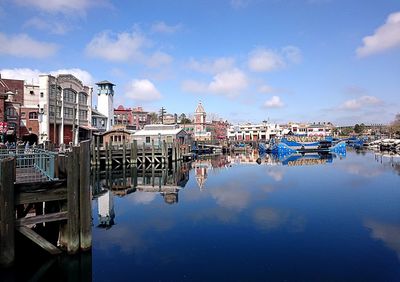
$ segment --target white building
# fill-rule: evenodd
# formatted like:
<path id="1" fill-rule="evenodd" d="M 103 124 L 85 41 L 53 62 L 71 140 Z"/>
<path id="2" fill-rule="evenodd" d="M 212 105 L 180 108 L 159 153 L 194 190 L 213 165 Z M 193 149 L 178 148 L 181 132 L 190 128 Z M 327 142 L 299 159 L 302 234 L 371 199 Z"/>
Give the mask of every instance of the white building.
<path id="1" fill-rule="evenodd" d="M 113 87 L 116 85 L 106 80 L 99 82 L 95 84 L 98 86 L 98 95 L 97 110 L 102 114 L 107 117 L 107 121 L 106 128 L 107 131 L 111 129 L 114 124 L 114 107 L 113 100 L 114 92 Z"/>
<path id="2" fill-rule="evenodd" d="M 75 144 L 82 140 L 90 139 L 92 129 L 91 122 L 92 88 L 83 85 L 81 81 L 74 76 L 69 74 L 61 74 L 55 77 L 51 75 L 40 75 L 39 80 L 40 93 L 39 98 L 39 143 L 48 140 L 56 144 L 68 144 L 71 142 Z"/>
<path id="3" fill-rule="evenodd" d="M 269 140 L 272 138 L 281 136 L 282 130 L 278 124 L 263 123 L 259 124 L 253 124 L 249 123 L 247 124 L 230 126 L 227 133 L 228 139 L 232 141 L 250 141 L 265 140 Z"/>
<path id="4" fill-rule="evenodd" d="M 189 136 L 186 132 L 177 125 L 169 125 L 155 124 L 153 125 L 145 125 L 143 129 L 138 131 L 133 134 L 133 139 L 137 140 L 138 144 L 143 144 L 150 145 L 153 141 L 155 145 L 158 145 L 165 141 L 168 143 L 173 143 L 177 142 L 180 144 L 190 144 Z"/>

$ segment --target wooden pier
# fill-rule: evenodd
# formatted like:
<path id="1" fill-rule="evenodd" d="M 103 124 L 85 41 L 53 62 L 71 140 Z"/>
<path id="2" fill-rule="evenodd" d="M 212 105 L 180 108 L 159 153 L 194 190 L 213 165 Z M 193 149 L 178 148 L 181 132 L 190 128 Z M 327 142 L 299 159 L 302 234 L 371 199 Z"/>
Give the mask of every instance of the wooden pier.
<path id="1" fill-rule="evenodd" d="M 91 165 L 95 167 L 110 167 L 118 165 L 136 165 L 140 167 L 150 164 L 160 164 L 168 166 L 170 164 L 183 159 L 190 151 L 190 146 L 177 143 L 169 143 L 163 142 L 159 145 L 155 145 L 153 140 L 150 144 L 143 143 L 139 145 L 135 139 L 132 143 L 126 143 L 115 145 L 107 143 L 101 145 L 98 138 L 95 138 L 91 148 Z"/>
<path id="2" fill-rule="evenodd" d="M 35 243 L 51 254 L 59 254 L 63 251 L 74 254 L 81 250 L 88 250 L 92 247 L 91 222 L 90 161 L 90 141 L 85 141 L 64 155 L 50 152 L 36 152 L 21 154 L 13 154 L 0 160 L 0 266 L 7 266 L 12 265 L 15 259 L 16 231 Z"/>

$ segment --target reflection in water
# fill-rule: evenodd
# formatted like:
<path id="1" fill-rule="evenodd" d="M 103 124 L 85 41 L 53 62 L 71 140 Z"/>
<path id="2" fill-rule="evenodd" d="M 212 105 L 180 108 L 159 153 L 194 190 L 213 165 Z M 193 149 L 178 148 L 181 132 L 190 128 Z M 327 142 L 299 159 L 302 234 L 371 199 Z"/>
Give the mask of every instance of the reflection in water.
<path id="1" fill-rule="evenodd" d="M 396 253 L 400 261 L 400 224 L 393 224 L 381 222 L 372 219 L 368 219 L 364 221 L 364 226 L 371 230 L 371 237 L 375 239 L 381 240 L 391 249 L 396 252 Z"/>
<path id="2" fill-rule="evenodd" d="M 110 228 L 113 224 L 114 226 L 114 217 L 115 219 L 114 206 L 113 196 L 111 192 L 111 191 L 108 190 L 98 197 L 98 211 L 99 223 L 99 227 Z"/>

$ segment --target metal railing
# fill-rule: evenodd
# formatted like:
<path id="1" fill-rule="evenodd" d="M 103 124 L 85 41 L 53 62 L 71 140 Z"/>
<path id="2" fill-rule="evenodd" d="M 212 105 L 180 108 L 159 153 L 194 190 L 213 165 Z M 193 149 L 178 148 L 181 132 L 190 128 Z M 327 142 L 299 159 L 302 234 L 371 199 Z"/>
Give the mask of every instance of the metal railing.
<path id="1" fill-rule="evenodd" d="M 0 149 L 0 160 L 9 157 L 15 157 L 16 179 L 17 182 L 25 182 L 48 181 L 56 180 L 56 166 L 57 154 L 58 153 L 37 148 L 30 148 L 26 149 L 22 148 L 15 149 Z"/>

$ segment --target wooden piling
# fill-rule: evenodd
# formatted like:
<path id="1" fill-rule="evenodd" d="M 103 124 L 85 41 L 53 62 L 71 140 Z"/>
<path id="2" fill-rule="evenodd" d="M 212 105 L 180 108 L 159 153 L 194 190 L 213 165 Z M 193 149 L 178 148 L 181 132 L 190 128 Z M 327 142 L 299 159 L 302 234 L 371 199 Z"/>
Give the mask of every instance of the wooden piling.
<path id="1" fill-rule="evenodd" d="M 90 150 L 90 141 L 88 140 L 80 143 L 80 150 L 79 154 L 80 162 L 80 176 L 79 203 L 80 225 L 80 246 L 81 250 L 86 250 L 90 249 L 92 244 L 91 227 L 91 202 L 90 179 Z"/>
<path id="2" fill-rule="evenodd" d="M 131 144 L 131 164 L 136 164 L 137 162 L 137 140 L 133 140 L 133 142 Z"/>
<path id="3" fill-rule="evenodd" d="M 146 164 L 145 155 L 145 147 L 146 149 L 145 144 L 143 141 L 142 152 L 142 165 L 144 169 L 145 167 L 145 162 Z"/>
<path id="4" fill-rule="evenodd" d="M 124 137 L 123 139 L 123 150 L 122 161 L 122 165 L 125 166 L 126 162 L 126 141 Z"/>
<path id="5" fill-rule="evenodd" d="M 96 156 L 97 162 L 96 160 L 96 165 L 99 166 L 100 166 L 100 137 L 98 136 L 96 136 L 95 139 L 98 142 L 95 142 L 96 150 L 97 155 Z"/>
<path id="6" fill-rule="evenodd" d="M 14 262 L 15 256 L 14 227 L 15 222 L 14 199 L 14 181 L 13 183 L 15 167 L 14 166 L 14 158 L 7 158 L 0 161 L 0 266 L 10 266 Z"/>
<path id="7" fill-rule="evenodd" d="M 79 201 L 79 175 L 80 171 L 79 160 L 79 147 L 73 147 L 72 151 L 68 155 L 67 182 L 67 200 L 68 214 L 67 235 L 68 239 L 67 244 L 67 249 L 68 253 L 74 254 L 78 251 L 80 246 L 79 236 L 80 238 L 79 220 L 80 222 L 79 213 L 75 210 L 80 206 Z"/>
<path id="8" fill-rule="evenodd" d="M 151 163 L 154 164 L 155 162 L 155 153 L 154 149 L 155 151 L 154 145 L 154 141 L 152 138 L 151 143 Z"/>

